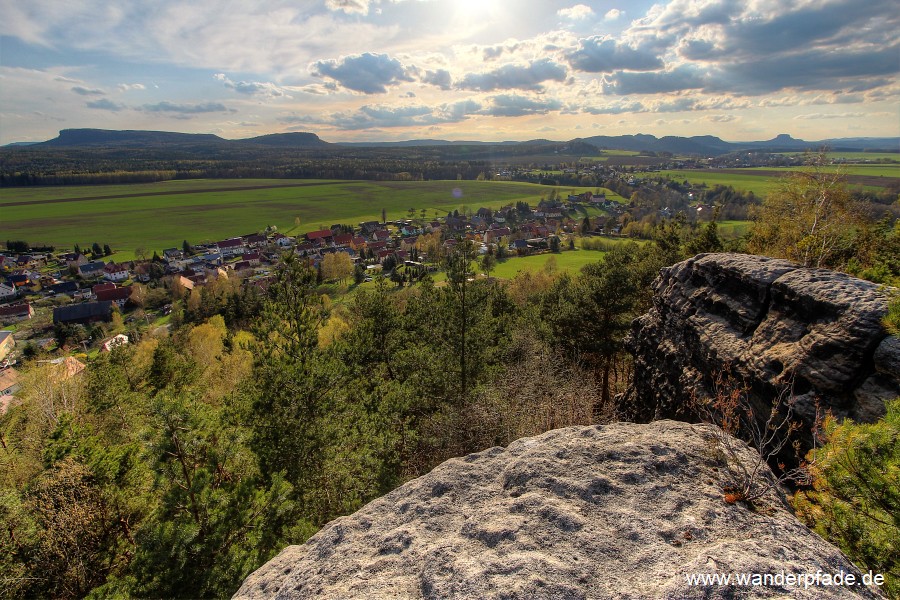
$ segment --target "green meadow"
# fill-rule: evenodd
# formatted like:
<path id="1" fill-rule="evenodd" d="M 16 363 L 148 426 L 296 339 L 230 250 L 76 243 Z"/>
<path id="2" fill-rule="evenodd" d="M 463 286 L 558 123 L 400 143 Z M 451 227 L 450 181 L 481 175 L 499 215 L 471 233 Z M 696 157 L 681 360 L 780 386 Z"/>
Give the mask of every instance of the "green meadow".
<path id="1" fill-rule="evenodd" d="M 807 167 L 761 167 L 755 168 L 720 170 L 670 170 L 660 171 L 653 174 L 681 181 L 686 180 L 692 184 L 704 183 L 708 186 L 720 185 L 731 186 L 737 190 L 750 191 L 759 196 L 764 196 L 780 185 L 780 177 L 789 173 L 805 170 Z M 839 172 L 848 177 L 848 182 L 851 187 L 862 186 L 866 189 L 874 191 L 900 181 L 900 164 L 893 165 L 879 164 L 865 165 L 857 164 L 825 166 L 827 172 Z"/>
<path id="2" fill-rule="evenodd" d="M 380 219 L 382 208 L 390 219 L 405 218 L 412 207 L 418 217 L 422 208 L 429 219 L 456 209 L 496 208 L 518 201 L 526 201 L 534 205 L 554 188 L 535 184 L 511 182 L 444 181 L 402 182 L 294 180 L 193 180 L 130 185 L 27 188 L 5 188 L 0 191 L 0 218 L 4 239 L 25 240 L 33 244 L 44 243 L 64 248 L 96 242 L 111 245 L 120 261 L 132 257 L 135 248 L 142 246 L 151 251 L 181 245 L 183 239 L 195 244 L 260 231 L 271 224 L 284 233 L 295 234 L 328 227 L 336 223 L 356 224 L 362 221 Z M 593 188 L 558 187 L 559 194 L 580 193 Z"/>
<path id="3" fill-rule="evenodd" d="M 714 172 L 694 170 L 664 170 L 652 174 L 664 177 L 668 177 L 679 182 L 686 181 L 692 184 L 704 183 L 710 187 L 717 185 L 732 186 L 735 190 L 750 191 L 759 196 L 764 196 L 779 185 L 777 178 L 766 177 L 759 174 L 753 174 L 750 169 L 746 175 L 740 174 Z"/>
<path id="4" fill-rule="evenodd" d="M 552 259 L 556 262 L 556 270 L 563 271 L 576 272 L 586 265 L 602 260 L 606 253 L 601 251 L 585 250 L 577 250 L 520 257 L 512 257 L 499 262 L 491 272 L 491 276 L 503 279 L 510 279 L 514 277 L 521 271 L 538 271 L 546 268 L 547 262 Z"/>
<path id="5" fill-rule="evenodd" d="M 881 161 L 896 162 L 900 163 L 900 153 L 896 152 L 827 152 L 826 155 L 828 159 L 839 159 L 847 161 L 862 163 L 868 161 Z M 785 152 L 780 154 L 792 156 L 803 155 L 803 152 Z"/>
<path id="6" fill-rule="evenodd" d="M 831 165 L 823 167 L 823 171 L 832 173 L 837 172 L 846 175 L 854 175 L 876 177 L 883 177 L 896 178 L 900 177 L 900 163 L 895 164 L 853 164 Z M 778 167 L 774 168 L 768 167 L 751 168 L 746 170 L 772 171 L 775 170 L 785 172 L 791 172 L 807 170 L 808 167 L 799 167 Z"/>

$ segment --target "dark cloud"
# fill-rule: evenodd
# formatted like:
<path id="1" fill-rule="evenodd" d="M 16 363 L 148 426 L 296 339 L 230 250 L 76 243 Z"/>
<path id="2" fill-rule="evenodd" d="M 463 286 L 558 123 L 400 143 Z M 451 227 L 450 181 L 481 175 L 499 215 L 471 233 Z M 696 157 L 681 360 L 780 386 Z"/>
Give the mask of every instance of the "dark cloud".
<path id="1" fill-rule="evenodd" d="M 581 71 L 598 73 L 622 70 L 639 71 L 649 71 L 663 68 L 664 64 L 658 54 L 658 50 L 655 44 L 649 44 L 645 47 L 633 47 L 622 42 L 600 36 L 595 36 L 580 40 L 578 49 L 567 54 L 566 58 L 574 69 Z"/>
<path id="2" fill-rule="evenodd" d="M 457 102 L 445 104 L 434 107 L 423 105 L 389 106 L 377 105 L 365 105 L 355 112 L 351 113 L 338 113 L 331 115 L 324 120 L 325 123 L 347 130 L 402 127 L 421 127 L 463 121 L 470 115 L 479 113 L 482 107 L 480 103 L 470 100 L 465 100 Z"/>
<path id="3" fill-rule="evenodd" d="M 863 40 L 876 43 L 887 41 L 883 36 L 886 32 L 883 28 L 885 22 L 893 22 L 891 38 L 895 40 L 898 14 L 896 2 L 846 0 L 837 2 L 817 2 L 794 8 L 793 3 L 786 3 L 787 10 L 779 14 L 774 14 L 766 18 L 743 18 L 732 23 L 727 28 L 727 41 L 723 48 L 725 52 L 735 51 L 747 54 L 770 54 L 785 51 L 805 50 L 823 43 L 832 42 L 846 32 L 851 31 L 850 40 L 860 40 L 860 30 L 867 31 Z M 869 24 L 878 26 L 877 30 L 870 29 Z"/>
<path id="4" fill-rule="evenodd" d="M 743 0 L 673 0 L 650 11 L 647 16 L 634 22 L 621 38 L 594 37 L 581 40 L 577 49 L 569 51 L 567 57 L 573 68 L 582 71 L 609 73 L 604 79 L 604 92 L 612 94 L 654 94 L 688 90 L 750 96 L 789 90 L 808 91 L 861 92 L 891 85 L 900 69 L 900 48 L 896 35 L 900 22 L 895 0 L 836 0 L 800 3 L 778 2 L 752 6 Z M 671 56 L 672 51 L 681 59 L 677 67 L 672 63 L 664 65 L 660 57 Z"/>
<path id="5" fill-rule="evenodd" d="M 396 85 L 403 81 L 413 81 L 408 71 L 400 61 L 385 54 L 363 53 L 365 54 L 343 57 L 339 60 L 327 60 L 314 62 L 311 67 L 312 75 L 328 77 L 336 81 L 345 88 L 367 94 L 386 93 L 386 86 Z"/>
<path id="6" fill-rule="evenodd" d="M 210 102 L 199 104 L 177 104 L 167 101 L 163 101 L 155 104 L 146 104 L 142 106 L 143 111 L 158 113 L 172 113 L 186 115 L 220 112 L 237 112 L 220 103 Z"/>
<path id="7" fill-rule="evenodd" d="M 97 88 L 86 88 L 82 86 L 75 86 L 70 89 L 77 94 L 85 96 L 101 95 L 105 95 L 107 93 L 101 89 Z"/>
<path id="8" fill-rule="evenodd" d="M 641 72 L 619 71 L 606 78 L 603 83 L 604 92 L 608 94 L 622 95 L 670 93 L 678 91 L 703 88 L 707 82 L 702 72 L 690 65 L 686 65 L 667 71 Z"/>
<path id="9" fill-rule="evenodd" d="M 493 46 L 484 47 L 482 51 L 483 61 L 490 61 L 500 57 L 505 53 L 512 53 L 520 48 L 521 44 L 517 43 L 513 43 L 509 44 L 501 44 Z"/>
<path id="10" fill-rule="evenodd" d="M 422 82 L 436 86 L 443 90 L 447 90 L 451 89 L 452 79 L 449 71 L 443 69 L 440 69 L 433 71 L 427 69 L 421 79 Z"/>
<path id="11" fill-rule="evenodd" d="M 893 46 L 871 49 L 824 52 L 812 49 L 802 52 L 784 55 L 761 56 L 755 60 L 737 63 L 721 63 L 716 74 L 710 78 L 708 87 L 709 91 L 728 91 L 735 93 L 758 95 L 786 89 L 811 90 L 832 90 L 851 89 L 857 91 L 864 91 L 881 85 L 898 72 L 898 57 L 900 53 L 900 43 Z"/>
<path id="12" fill-rule="evenodd" d="M 93 109 L 113 111 L 113 112 L 117 112 L 127 108 L 124 104 L 116 103 L 108 99 L 104 98 L 93 101 L 87 102 L 86 107 Z"/>
<path id="13" fill-rule="evenodd" d="M 562 104 L 558 100 L 552 99 L 543 99 L 514 95 L 505 95 L 492 96 L 490 106 L 482 111 L 482 114 L 503 117 L 513 117 L 538 114 L 546 114 L 552 111 L 558 111 L 563 108 Z"/>
<path id="14" fill-rule="evenodd" d="M 460 88 L 481 91 L 491 91 L 505 89 L 538 90 L 542 89 L 541 83 L 545 81 L 565 81 L 567 73 L 566 68 L 548 58 L 544 58 L 525 65 L 508 64 L 490 72 L 468 74 L 456 86 Z"/>

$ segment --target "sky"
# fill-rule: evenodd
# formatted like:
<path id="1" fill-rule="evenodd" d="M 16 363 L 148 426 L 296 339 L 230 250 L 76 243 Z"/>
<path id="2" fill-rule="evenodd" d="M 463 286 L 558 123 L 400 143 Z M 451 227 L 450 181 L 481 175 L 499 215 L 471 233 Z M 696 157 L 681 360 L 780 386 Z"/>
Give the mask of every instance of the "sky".
<path id="1" fill-rule="evenodd" d="M 403 140 L 429 138 L 488 141 L 571 138 L 619 134 L 714 135 L 730 141 L 766 140 L 782 133 L 805 139 L 900 136 L 900 13 L 894 0 L 643 0 L 585 2 L 546 0 L 191 0 L 0 0 L 0 144 L 51 139 L 64 128 L 142 129 L 216 134 L 229 139 L 305 130 L 331 142 Z"/>

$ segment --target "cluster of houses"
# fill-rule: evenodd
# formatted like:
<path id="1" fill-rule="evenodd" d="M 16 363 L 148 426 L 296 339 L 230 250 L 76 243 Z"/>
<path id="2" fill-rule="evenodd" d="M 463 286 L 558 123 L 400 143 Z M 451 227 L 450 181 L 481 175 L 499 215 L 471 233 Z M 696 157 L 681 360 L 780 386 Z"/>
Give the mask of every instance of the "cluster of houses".
<path id="1" fill-rule="evenodd" d="M 569 215 L 585 206 L 595 206 L 614 214 L 622 210 L 619 204 L 601 194 L 585 193 L 557 199 L 543 200 L 533 209 L 521 204 L 498 209 L 480 208 L 473 213 L 461 214 L 457 211 L 433 220 L 367 221 L 356 226 L 338 225 L 292 237 L 272 230 L 244 235 L 182 249 L 168 247 L 155 261 L 111 262 L 89 258 L 81 253 L 0 255 L 0 270 L 7 275 L 0 282 L 0 323 L 32 318 L 34 310 L 30 300 L 36 296 L 69 296 L 73 301 L 53 309 L 53 323 L 90 323 L 109 320 L 113 306 L 126 309 L 133 291 L 132 282 L 145 282 L 170 276 L 188 291 L 217 279 L 237 276 L 250 283 L 264 283 L 272 267 L 284 251 L 291 250 L 317 266 L 329 253 L 346 252 L 354 264 L 379 265 L 392 256 L 398 261 L 417 260 L 422 246 L 420 239 L 425 234 L 437 235 L 444 248 L 450 248 L 460 237 L 480 242 L 483 252 L 488 244 L 504 244 L 512 253 L 527 254 L 546 249 L 552 237 L 561 232 L 574 232 L 581 222 Z"/>

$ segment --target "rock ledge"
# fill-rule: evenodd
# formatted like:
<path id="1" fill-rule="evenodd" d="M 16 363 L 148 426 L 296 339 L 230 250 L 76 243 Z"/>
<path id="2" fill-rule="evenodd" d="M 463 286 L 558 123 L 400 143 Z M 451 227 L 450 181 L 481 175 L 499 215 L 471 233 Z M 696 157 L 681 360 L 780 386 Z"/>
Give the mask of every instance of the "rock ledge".
<path id="1" fill-rule="evenodd" d="M 772 588 L 687 585 L 686 573 L 772 573 L 859 572 L 842 553 L 810 531 L 793 516 L 780 493 L 771 492 L 759 510 L 724 502 L 722 491 L 727 479 L 714 441 L 715 427 L 660 420 L 646 425 L 624 423 L 560 429 L 447 462 L 350 515 L 331 522 L 302 546 L 291 546 L 248 577 L 234 598 L 248 599 L 357 598 L 644 598 L 793 597 L 798 598 L 879 597 L 867 588 Z M 753 454 L 746 448 L 742 460 L 753 461 Z"/>

